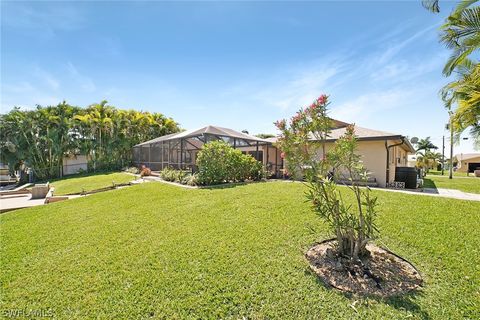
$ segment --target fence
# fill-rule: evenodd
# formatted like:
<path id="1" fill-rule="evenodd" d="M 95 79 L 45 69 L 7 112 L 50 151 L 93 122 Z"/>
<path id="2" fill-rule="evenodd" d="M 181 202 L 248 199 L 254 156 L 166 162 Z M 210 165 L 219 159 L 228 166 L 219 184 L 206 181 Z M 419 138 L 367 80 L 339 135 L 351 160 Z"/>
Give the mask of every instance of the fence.
<path id="1" fill-rule="evenodd" d="M 17 171 L 16 174 L 20 181 L 31 182 L 42 181 L 42 180 L 59 178 L 70 175 L 101 172 L 112 170 L 119 170 L 132 164 L 131 162 L 122 161 L 107 163 L 95 162 L 91 161 L 87 163 L 66 164 L 58 166 L 32 167 L 31 170 L 26 169 L 25 171 L 21 170 Z"/>

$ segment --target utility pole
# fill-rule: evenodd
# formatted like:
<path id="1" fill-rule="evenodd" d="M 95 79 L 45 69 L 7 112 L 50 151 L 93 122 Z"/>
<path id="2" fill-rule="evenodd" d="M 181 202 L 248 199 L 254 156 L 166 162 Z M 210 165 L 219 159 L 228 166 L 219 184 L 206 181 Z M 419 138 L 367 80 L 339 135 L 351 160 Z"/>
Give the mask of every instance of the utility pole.
<path id="1" fill-rule="evenodd" d="M 445 157 L 445 137 L 443 134 L 442 139 L 442 165 L 441 174 L 443 177 L 444 173 Z"/>
<path id="2" fill-rule="evenodd" d="M 449 126 L 450 132 L 450 162 L 449 175 L 449 179 L 452 179 L 453 177 L 453 115 L 451 111 L 449 112 L 450 118 L 450 122 Z"/>

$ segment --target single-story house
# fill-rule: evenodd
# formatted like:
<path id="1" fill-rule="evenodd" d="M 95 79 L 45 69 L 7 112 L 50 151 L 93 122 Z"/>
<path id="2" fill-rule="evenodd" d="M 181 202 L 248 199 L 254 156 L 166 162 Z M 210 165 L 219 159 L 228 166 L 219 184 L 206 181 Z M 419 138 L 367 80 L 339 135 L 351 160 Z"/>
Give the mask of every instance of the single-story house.
<path id="1" fill-rule="evenodd" d="M 215 140 L 222 140 L 245 153 L 250 154 L 263 163 L 270 173 L 278 177 L 282 175 L 284 164 L 280 151 L 275 146 L 276 138 L 263 139 L 230 129 L 214 126 L 207 126 L 196 130 L 191 130 L 159 137 L 136 145 L 133 149 L 133 161 L 137 166 L 145 165 L 154 170 L 160 170 L 166 167 L 170 167 L 195 170 L 196 153 L 200 150 L 203 144 Z M 371 179 L 374 184 L 384 187 L 395 179 L 395 167 L 408 167 L 408 155 L 416 151 L 405 136 L 361 127 L 355 125 L 358 142 L 358 152 L 362 157 L 364 165 L 371 173 Z M 344 134 L 349 123 L 333 120 L 334 127 L 327 142 L 327 151 L 340 136 Z"/>
<path id="2" fill-rule="evenodd" d="M 396 167 L 404 167 L 411 166 L 408 161 L 408 155 L 415 153 L 415 149 L 406 137 L 402 135 L 381 131 L 366 128 L 355 125 L 355 131 L 358 143 L 357 153 L 361 156 L 364 165 L 370 173 L 370 181 L 372 185 L 377 185 L 385 188 L 387 184 L 395 181 L 395 171 Z M 326 144 L 326 151 L 328 152 L 338 138 L 345 134 L 348 123 L 333 119 L 334 128 L 331 132 Z M 318 156 L 322 157 L 321 149 Z M 273 137 L 270 141 L 276 141 Z"/>
<path id="3" fill-rule="evenodd" d="M 470 153 L 466 154 L 458 154 L 455 156 L 458 162 L 457 165 L 457 171 L 460 172 L 469 173 L 473 173 L 475 169 L 476 170 L 480 170 L 480 153 Z"/>

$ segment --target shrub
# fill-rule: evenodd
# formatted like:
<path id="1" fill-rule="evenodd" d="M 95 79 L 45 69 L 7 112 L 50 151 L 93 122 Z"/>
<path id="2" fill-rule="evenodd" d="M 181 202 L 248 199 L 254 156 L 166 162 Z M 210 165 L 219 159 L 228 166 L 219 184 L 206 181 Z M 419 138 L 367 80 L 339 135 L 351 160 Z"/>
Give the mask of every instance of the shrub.
<path id="1" fill-rule="evenodd" d="M 187 174 L 183 179 L 181 183 L 190 186 L 194 186 L 198 185 L 198 175 L 196 174 Z"/>
<path id="2" fill-rule="evenodd" d="M 202 150 L 198 154 L 197 158 L 198 174 L 198 182 L 201 184 L 210 185 L 231 182 L 239 182 L 247 180 L 258 180 L 262 178 L 264 172 L 262 163 L 256 160 L 250 155 L 244 155 L 240 150 L 232 148 L 230 145 L 222 141 L 213 141 L 204 145 Z"/>
<path id="3" fill-rule="evenodd" d="M 197 175 L 193 174 L 189 171 L 185 170 L 178 170 L 171 168 L 164 168 L 159 174 L 160 178 L 161 178 L 166 181 L 174 182 L 183 184 L 193 186 L 197 185 Z"/>
<path id="4" fill-rule="evenodd" d="M 177 173 L 175 169 L 166 167 L 168 168 L 165 168 L 161 171 L 160 171 L 159 175 L 163 180 L 168 181 L 174 182 L 176 179 Z"/>
<path id="5" fill-rule="evenodd" d="M 141 171 L 136 167 L 128 167 L 123 170 L 129 173 L 136 174 L 137 174 Z"/>

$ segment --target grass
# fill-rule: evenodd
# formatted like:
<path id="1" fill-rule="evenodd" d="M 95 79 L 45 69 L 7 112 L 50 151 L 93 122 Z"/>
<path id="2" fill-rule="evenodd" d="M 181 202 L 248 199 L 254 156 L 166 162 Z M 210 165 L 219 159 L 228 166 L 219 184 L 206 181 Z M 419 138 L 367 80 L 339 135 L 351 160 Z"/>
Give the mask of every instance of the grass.
<path id="1" fill-rule="evenodd" d="M 102 173 L 90 174 L 81 176 L 73 175 L 66 178 L 51 181 L 51 183 L 55 188 L 54 195 L 62 195 L 82 192 L 82 188 L 86 191 L 90 191 L 106 187 L 112 186 L 113 180 L 116 184 L 127 183 L 136 179 L 132 175 L 121 172 L 116 172 L 112 173 L 110 172 L 108 173 Z"/>
<path id="2" fill-rule="evenodd" d="M 473 173 L 469 173 L 467 176 L 467 173 L 454 171 L 453 174 L 453 176 L 464 177 L 474 177 Z M 441 171 L 433 170 L 429 170 L 428 175 L 433 175 L 442 176 Z M 448 177 L 449 173 L 449 170 L 445 170 L 443 175 Z"/>
<path id="3" fill-rule="evenodd" d="M 424 179 L 424 188 L 435 188 L 454 189 L 470 193 L 475 193 L 480 194 L 480 178 L 472 177 L 462 177 L 454 176 L 453 179 L 449 179 L 447 174 L 446 176 L 427 175 Z"/>
<path id="4" fill-rule="evenodd" d="M 303 196 L 305 189 L 302 184 L 279 182 L 250 184 L 228 188 L 191 190 L 153 182 L 53 204 L 11 212 L 0 216 L 1 236 L 1 310 L 50 310 L 59 319 L 107 318 L 114 319 L 166 318 L 181 319 L 245 318 L 256 319 L 400 319 L 408 318 L 430 319 L 478 319 L 480 315 L 480 241 L 478 235 L 478 222 L 480 218 L 480 202 L 465 201 L 378 191 L 381 212 L 378 218 L 378 224 L 382 232 L 378 242 L 414 263 L 425 277 L 425 288 L 415 295 L 385 300 L 352 298 L 324 286 L 310 271 L 303 255 L 311 244 L 330 236 L 326 226 L 311 211 Z"/>

